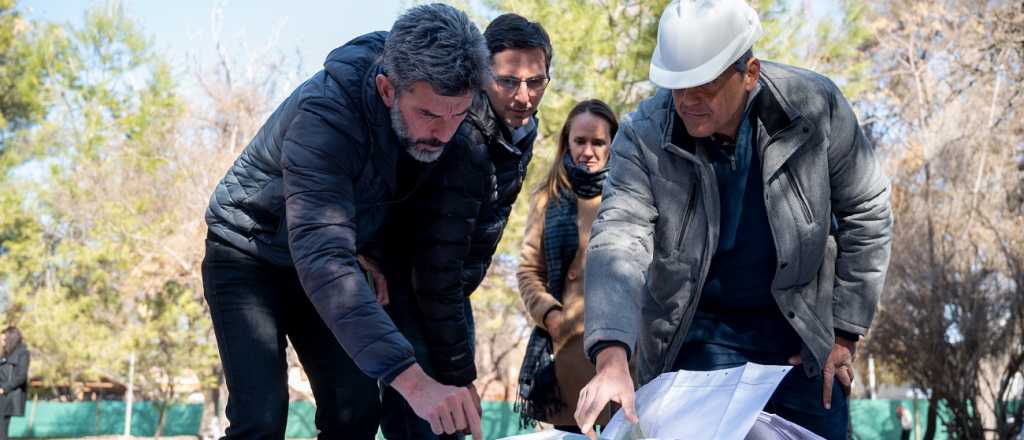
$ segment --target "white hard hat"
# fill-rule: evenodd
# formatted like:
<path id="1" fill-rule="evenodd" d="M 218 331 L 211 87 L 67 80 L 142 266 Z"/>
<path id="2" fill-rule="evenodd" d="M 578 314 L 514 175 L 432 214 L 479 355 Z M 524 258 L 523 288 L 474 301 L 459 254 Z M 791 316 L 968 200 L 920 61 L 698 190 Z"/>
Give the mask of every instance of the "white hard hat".
<path id="1" fill-rule="evenodd" d="M 660 20 L 656 46 L 650 64 L 650 80 L 659 87 L 670 89 L 688 88 L 708 83 L 716 78 L 749 49 L 763 32 L 757 13 L 742 0 L 674 0 L 665 9 Z"/>

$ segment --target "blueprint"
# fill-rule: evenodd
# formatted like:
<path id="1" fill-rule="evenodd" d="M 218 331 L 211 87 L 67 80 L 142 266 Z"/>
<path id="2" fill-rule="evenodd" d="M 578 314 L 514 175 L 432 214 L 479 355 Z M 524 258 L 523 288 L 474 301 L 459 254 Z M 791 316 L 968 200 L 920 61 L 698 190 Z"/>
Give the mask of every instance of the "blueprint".
<path id="1" fill-rule="evenodd" d="M 750 363 L 735 368 L 713 371 L 680 371 L 662 374 L 636 391 L 636 407 L 640 424 L 634 425 L 626 421 L 621 409 L 616 413 L 599 437 L 604 440 L 680 439 L 743 440 L 754 425 L 775 389 L 792 367 L 788 366 L 769 366 Z M 550 430 L 541 432 L 512 437 L 507 440 L 584 440 L 585 436 Z M 766 417 L 762 422 L 772 420 Z"/>

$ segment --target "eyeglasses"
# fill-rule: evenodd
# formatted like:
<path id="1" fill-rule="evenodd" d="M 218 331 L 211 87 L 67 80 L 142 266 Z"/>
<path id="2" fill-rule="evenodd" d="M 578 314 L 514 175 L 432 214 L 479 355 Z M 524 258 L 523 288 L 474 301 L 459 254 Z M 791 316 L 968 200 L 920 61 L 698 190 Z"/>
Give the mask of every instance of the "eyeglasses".
<path id="1" fill-rule="evenodd" d="M 545 76 L 541 76 L 525 79 L 520 79 L 516 77 L 506 76 L 501 77 L 496 77 L 495 81 L 498 86 L 507 92 L 513 92 L 518 91 L 521 85 L 525 84 L 528 90 L 532 92 L 538 92 L 544 89 L 549 82 L 549 78 Z"/>

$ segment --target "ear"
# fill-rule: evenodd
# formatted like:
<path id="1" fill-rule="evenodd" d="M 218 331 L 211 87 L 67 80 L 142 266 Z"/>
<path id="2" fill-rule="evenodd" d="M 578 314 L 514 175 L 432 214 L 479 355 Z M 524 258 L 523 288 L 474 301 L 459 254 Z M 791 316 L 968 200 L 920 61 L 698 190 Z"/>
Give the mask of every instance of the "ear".
<path id="1" fill-rule="evenodd" d="M 754 57 L 751 57 L 747 64 L 747 70 L 744 76 L 744 87 L 748 92 L 753 91 L 759 79 L 760 73 L 760 63 L 758 59 Z"/>
<path id="2" fill-rule="evenodd" d="M 378 74 L 375 78 L 376 85 L 378 92 L 386 107 L 390 108 L 394 104 L 395 90 L 388 77 L 382 74 Z"/>

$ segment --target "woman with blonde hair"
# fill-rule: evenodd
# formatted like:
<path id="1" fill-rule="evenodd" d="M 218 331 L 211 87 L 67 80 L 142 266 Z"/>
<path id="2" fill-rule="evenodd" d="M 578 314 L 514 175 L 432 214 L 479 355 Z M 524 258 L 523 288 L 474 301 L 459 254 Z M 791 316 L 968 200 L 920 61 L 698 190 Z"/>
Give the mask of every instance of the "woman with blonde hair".
<path id="1" fill-rule="evenodd" d="M 521 295 L 529 315 L 536 326 L 530 339 L 520 376 L 519 400 L 517 406 L 525 426 L 531 419 L 551 423 L 561 431 L 580 432 L 573 417 L 580 391 L 594 375 L 594 368 L 583 352 L 584 313 L 583 278 L 585 258 L 591 227 L 601 200 L 601 192 L 610 154 L 610 146 L 618 126 L 616 115 L 608 105 L 599 100 L 591 99 L 579 103 L 570 111 L 560 133 L 557 153 L 545 180 L 532 195 L 517 276 Z M 604 414 L 598 424 L 607 422 L 609 414 Z"/>

